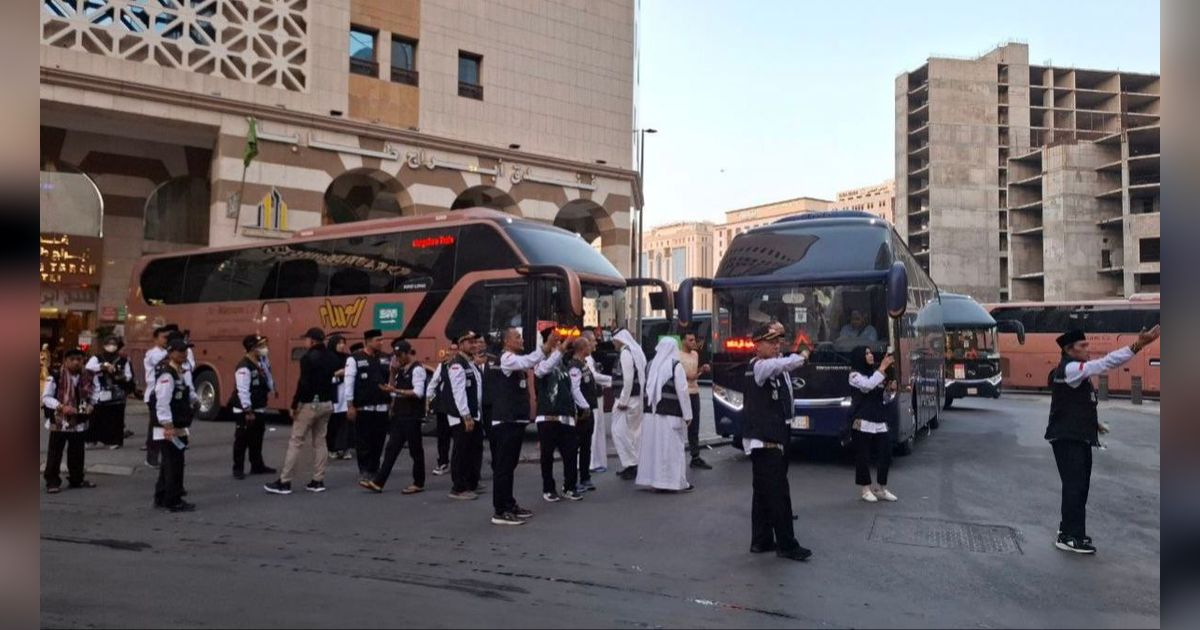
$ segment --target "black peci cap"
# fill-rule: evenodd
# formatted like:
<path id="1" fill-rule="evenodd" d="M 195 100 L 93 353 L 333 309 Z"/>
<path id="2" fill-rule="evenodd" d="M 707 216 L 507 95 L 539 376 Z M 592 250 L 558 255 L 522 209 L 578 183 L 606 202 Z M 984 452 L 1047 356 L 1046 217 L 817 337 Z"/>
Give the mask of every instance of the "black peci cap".
<path id="1" fill-rule="evenodd" d="M 256 334 L 244 336 L 242 345 L 246 351 L 249 351 L 263 343 L 267 342 L 267 338 Z"/>
<path id="2" fill-rule="evenodd" d="M 312 339 L 317 342 L 323 342 L 325 339 L 324 331 L 318 327 L 313 327 L 308 329 L 302 338 Z"/>
<path id="3" fill-rule="evenodd" d="M 371 340 L 382 336 L 382 332 L 378 329 L 368 329 L 364 334 L 364 340 L 370 341 Z"/>
<path id="4" fill-rule="evenodd" d="M 168 342 L 167 347 L 168 352 L 174 352 L 178 351 L 185 352 L 194 345 L 189 343 L 187 343 L 181 336 L 173 338 Z"/>
<path id="5" fill-rule="evenodd" d="M 1065 349 L 1069 346 L 1075 343 L 1086 339 L 1084 332 L 1080 330 L 1072 330 L 1057 337 L 1055 342 L 1059 345 L 1060 349 Z"/>
<path id="6" fill-rule="evenodd" d="M 78 348 L 73 348 L 66 351 L 63 356 L 64 359 L 69 359 L 75 357 L 83 357 L 87 354 L 82 350 Z"/>

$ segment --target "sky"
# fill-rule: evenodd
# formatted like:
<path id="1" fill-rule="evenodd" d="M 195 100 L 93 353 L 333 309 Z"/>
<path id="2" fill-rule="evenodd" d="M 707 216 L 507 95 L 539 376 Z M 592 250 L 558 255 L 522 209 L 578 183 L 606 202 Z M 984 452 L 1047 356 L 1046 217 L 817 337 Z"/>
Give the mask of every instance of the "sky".
<path id="1" fill-rule="evenodd" d="M 640 80 L 637 90 L 639 126 L 659 130 L 645 140 L 645 217 L 647 227 L 685 220 L 723 221 L 725 211 L 802 196 L 834 199 L 838 190 L 879 183 L 894 176 L 894 81 L 897 74 L 917 68 L 930 56 L 974 57 L 1012 39 L 1029 45 L 1031 64 L 1159 73 L 1160 69 L 1159 2 L 1144 1 L 1076 1 L 928 2 L 777 0 L 639 0 Z"/>

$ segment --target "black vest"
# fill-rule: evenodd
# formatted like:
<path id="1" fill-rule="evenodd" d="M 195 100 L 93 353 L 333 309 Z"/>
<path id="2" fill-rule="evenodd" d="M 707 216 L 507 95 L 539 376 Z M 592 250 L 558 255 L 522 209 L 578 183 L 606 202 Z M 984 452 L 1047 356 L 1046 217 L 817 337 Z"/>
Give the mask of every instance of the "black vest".
<path id="1" fill-rule="evenodd" d="M 251 410 L 265 408 L 268 402 L 269 386 L 257 363 L 244 356 L 235 368 L 235 372 L 243 368 L 249 369 L 250 375 L 250 394 Z M 227 405 L 232 408 L 242 409 L 247 412 L 243 407 L 235 387 Z"/>
<path id="2" fill-rule="evenodd" d="M 613 386 L 614 390 L 619 392 L 623 387 L 625 376 L 622 371 L 620 356 L 618 354 L 618 359 L 615 363 L 613 370 Z M 629 377 L 633 380 L 633 384 L 631 392 L 631 397 L 641 396 L 642 391 L 642 386 L 638 373 L 635 362 L 633 372 Z M 627 347 L 621 349 L 621 354 L 628 352 L 632 355 L 632 351 Z"/>
<path id="3" fill-rule="evenodd" d="M 390 395 L 379 388 L 389 382 L 389 368 L 379 353 L 371 357 L 362 351 L 353 353 L 352 357 L 356 364 L 356 376 L 354 386 L 354 406 L 359 408 L 371 406 L 385 405 L 391 402 Z"/>
<path id="4" fill-rule="evenodd" d="M 491 419 L 496 422 L 511 422 L 521 420 L 530 420 L 531 413 L 526 370 L 517 370 L 506 376 L 499 366 L 489 367 L 486 377 L 485 396 L 491 403 Z"/>
<path id="5" fill-rule="evenodd" d="M 75 395 L 76 405 L 91 405 L 92 401 L 85 396 L 85 384 L 86 374 L 81 371 L 75 387 Z M 60 388 L 62 385 L 59 381 L 59 376 L 62 372 L 61 366 L 55 366 L 51 368 L 51 374 L 48 379 L 53 383 L 52 392 L 52 397 L 61 400 L 60 395 Z M 43 405 L 42 409 L 45 419 L 54 421 L 55 412 Z"/>
<path id="6" fill-rule="evenodd" d="M 106 402 L 98 403 L 104 405 L 124 405 L 131 384 L 125 377 L 125 367 L 129 363 L 127 359 L 118 355 L 114 358 L 110 358 L 103 355 L 97 355 L 98 361 L 102 364 L 107 362 L 113 365 L 115 371 L 111 374 L 103 370 L 97 373 L 100 389 L 110 392 L 110 399 Z"/>
<path id="7" fill-rule="evenodd" d="M 1057 368 L 1050 373 L 1051 405 L 1048 425 L 1044 439 L 1051 440 L 1059 439 L 1081 441 L 1094 445 L 1098 445 L 1098 404 L 1095 390 L 1090 379 L 1085 379 L 1076 387 L 1070 387 L 1065 380 L 1065 367 L 1072 360 L 1064 357 Z"/>
<path id="8" fill-rule="evenodd" d="M 163 362 L 157 367 L 155 381 L 163 374 L 169 374 L 173 380 L 173 387 L 171 400 L 169 404 L 173 427 L 178 428 L 186 428 L 191 425 L 193 417 L 193 411 L 191 403 L 191 391 L 183 377 L 183 372 L 177 372 L 169 362 Z M 163 427 L 156 414 L 157 404 L 156 394 L 152 393 L 150 399 L 150 408 L 154 411 L 152 419 L 156 427 Z"/>
<path id="9" fill-rule="evenodd" d="M 788 374 L 780 374 L 768 380 L 762 386 L 758 385 L 754 377 L 753 366 L 758 359 L 753 359 L 747 364 L 744 374 L 744 401 L 742 431 L 743 440 L 750 439 L 758 439 L 767 442 L 787 444 L 790 439 L 790 421 L 794 414 L 793 401 L 790 389 L 787 384 Z"/>
<path id="10" fill-rule="evenodd" d="M 571 391 L 571 386 L 569 374 L 560 363 L 546 375 L 536 379 L 538 415 L 543 416 L 575 416 L 577 409 Z"/>
<path id="11" fill-rule="evenodd" d="M 868 392 L 864 392 L 858 388 L 851 385 L 852 415 L 851 421 L 860 419 L 872 422 L 885 423 L 887 419 L 884 409 L 884 388 L 882 385 Z"/>
<path id="12" fill-rule="evenodd" d="M 663 383 L 661 393 L 661 398 L 653 410 L 651 405 L 647 402 L 644 407 L 645 412 L 659 415 L 679 417 L 683 417 L 682 406 L 677 394 L 675 387 L 674 373 L 676 369 L 680 364 L 678 361 L 673 361 L 671 368 L 672 377 Z"/>
<path id="13" fill-rule="evenodd" d="M 459 354 L 443 367 L 444 371 L 438 386 L 438 395 L 445 410 L 441 412 L 451 416 L 460 417 L 460 412 L 454 399 L 453 391 L 450 379 L 450 367 L 457 364 L 463 369 L 466 378 L 465 389 L 468 405 L 468 411 L 473 418 L 480 419 L 479 399 L 478 394 L 480 385 L 477 380 L 476 373 L 471 361 Z"/>
<path id="14" fill-rule="evenodd" d="M 581 360 L 573 357 L 568 364 L 568 369 L 576 369 L 580 370 L 581 376 L 580 390 L 590 409 L 597 409 L 599 406 L 599 388 L 595 380 L 594 374 L 589 367 L 586 360 Z"/>
<path id="15" fill-rule="evenodd" d="M 395 399 L 394 412 L 397 417 L 408 418 L 418 418 L 424 416 L 424 400 L 421 398 L 399 395 Z M 398 390 L 413 390 L 413 374 L 419 364 L 415 360 L 403 368 L 397 370 L 393 384 Z"/>

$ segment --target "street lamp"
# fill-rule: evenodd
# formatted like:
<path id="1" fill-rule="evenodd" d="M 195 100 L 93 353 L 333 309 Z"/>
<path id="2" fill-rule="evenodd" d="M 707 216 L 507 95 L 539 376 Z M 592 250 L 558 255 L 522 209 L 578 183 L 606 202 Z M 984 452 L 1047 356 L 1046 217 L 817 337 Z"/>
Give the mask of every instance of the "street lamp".
<path id="1" fill-rule="evenodd" d="M 637 270 L 634 275 L 639 276 L 643 273 L 640 263 L 643 250 L 644 217 L 643 210 L 645 193 L 644 178 L 645 135 L 657 133 L 657 129 L 649 128 L 636 130 L 639 134 L 639 149 L 638 168 L 639 186 L 641 190 L 641 199 L 637 209 L 637 232 L 634 250 L 633 268 Z M 635 297 L 635 324 L 640 328 L 642 316 L 642 301 L 643 291 L 640 287 Z"/>

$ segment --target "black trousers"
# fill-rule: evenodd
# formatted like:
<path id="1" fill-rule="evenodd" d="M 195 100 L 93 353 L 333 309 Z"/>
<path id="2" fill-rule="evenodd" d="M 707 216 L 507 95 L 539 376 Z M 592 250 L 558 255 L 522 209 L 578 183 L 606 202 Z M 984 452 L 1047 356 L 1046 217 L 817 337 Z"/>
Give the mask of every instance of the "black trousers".
<path id="1" fill-rule="evenodd" d="M 1064 535 L 1081 538 L 1086 536 L 1086 505 L 1089 493 L 1092 464 L 1092 448 L 1087 442 L 1071 440 L 1055 440 L 1051 442 L 1062 484 L 1061 519 L 1059 527 Z"/>
<path id="2" fill-rule="evenodd" d="M 426 478 L 424 449 L 421 431 L 422 417 L 406 417 L 394 416 L 391 420 L 382 462 L 379 470 L 374 479 L 375 483 L 380 486 L 385 485 L 402 450 L 407 445 L 412 462 L 413 484 L 419 487 L 424 487 Z"/>
<path id="3" fill-rule="evenodd" d="M 595 421 L 594 412 L 589 412 L 586 417 L 578 417 L 575 429 L 578 457 L 577 462 L 577 471 L 580 482 L 590 482 L 591 476 L 590 465 L 592 448 L 592 435 L 595 428 Z"/>
<path id="4" fill-rule="evenodd" d="M 481 473 L 484 437 L 482 429 L 477 422 L 471 432 L 466 431 L 463 422 L 451 427 L 452 445 L 450 468 L 452 483 L 452 491 L 457 493 L 477 490 Z"/>
<path id="5" fill-rule="evenodd" d="M 238 472 L 244 471 L 244 465 L 248 451 L 251 471 L 260 471 L 266 467 L 262 456 L 263 442 L 266 429 L 264 417 L 257 415 L 252 422 L 247 423 L 244 414 L 235 412 L 235 431 L 233 447 L 233 471 Z"/>
<path id="6" fill-rule="evenodd" d="M 344 430 L 346 424 L 346 412 L 340 412 L 331 414 L 327 429 L 326 442 L 327 450 L 331 453 L 342 451 L 350 448 L 348 437 Z"/>
<path id="7" fill-rule="evenodd" d="M 790 490 L 787 475 L 788 461 L 783 450 L 772 448 L 758 448 L 751 452 L 753 483 L 752 516 L 752 537 L 751 544 L 766 548 L 774 547 L 786 552 L 799 546 L 794 536 Z"/>
<path id="8" fill-rule="evenodd" d="M 877 472 L 877 481 L 880 486 L 886 486 L 888 482 L 888 473 L 891 461 L 892 442 L 890 433 L 866 433 L 856 430 L 851 431 L 854 449 L 856 470 L 855 476 L 857 485 L 864 486 L 871 484 L 870 464 L 873 456 L 876 460 Z"/>
<path id="9" fill-rule="evenodd" d="M 112 446 L 121 446 L 124 442 L 124 429 L 125 405 L 123 401 L 119 403 L 103 403 L 95 405 L 86 436 L 85 442 L 97 442 Z"/>
<path id="10" fill-rule="evenodd" d="M 437 466 L 448 466 L 450 463 L 450 449 L 452 440 L 451 429 L 446 414 L 438 413 L 436 417 L 437 457 Z"/>
<path id="11" fill-rule="evenodd" d="M 62 481 L 60 471 L 65 449 L 68 469 L 68 483 L 73 486 L 80 484 L 84 479 L 84 473 L 86 433 L 73 431 L 50 431 L 46 463 L 43 476 L 48 488 L 54 488 L 61 487 Z"/>
<path id="12" fill-rule="evenodd" d="M 146 442 L 146 461 L 153 465 L 159 465 L 159 452 L 160 442 L 153 440 L 153 435 L 155 424 L 155 416 L 156 412 L 153 405 L 148 404 L 149 415 L 147 427 Z"/>
<path id="13" fill-rule="evenodd" d="M 690 454 L 693 459 L 700 457 L 699 428 L 700 430 L 700 393 L 689 394 L 692 416 L 692 422 L 688 425 L 687 430 L 688 446 Z"/>
<path id="14" fill-rule="evenodd" d="M 515 470 L 519 462 L 520 455 L 526 423 L 510 422 L 502 422 L 492 426 L 490 432 L 493 457 L 492 461 L 493 475 L 493 505 L 495 513 L 499 515 L 513 510 L 517 505 L 513 493 Z"/>
<path id="15" fill-rule="evenodd" d="M 371 411 L 359 410 L 355 421 L 356 445 L 356 453 L 360 475 L 374 477 L 378 472 L 385 441 L 387 436 L 389 425 L 388 413 L 384 411 Z"/>
<path id="16" fill-rule="evenodd" d="M 575 490 L 578 483 L 577 435 L 574 427 L 555 421 L 545 421 L 537 424 L 540 452 L 540 461 L 543 484 L 543 493 L 555 492 L 556 488 L 553 472 L 553 460 L 556 449 L 563 461 L 564 477 L 564 490 Z"/>
<path id="17" fill-rule="evenodd" d="M 161 457 L 158 480 L 155 487 L 154 504 L 160 507 L 174 507 L 182 502 L 183 483 L 185 464 L 185 451 L 178 448 L 169 440 L 158 440 L 157 444 Z M 180 441 L 187 445 L 188 437 L 179 437 Z"/>

